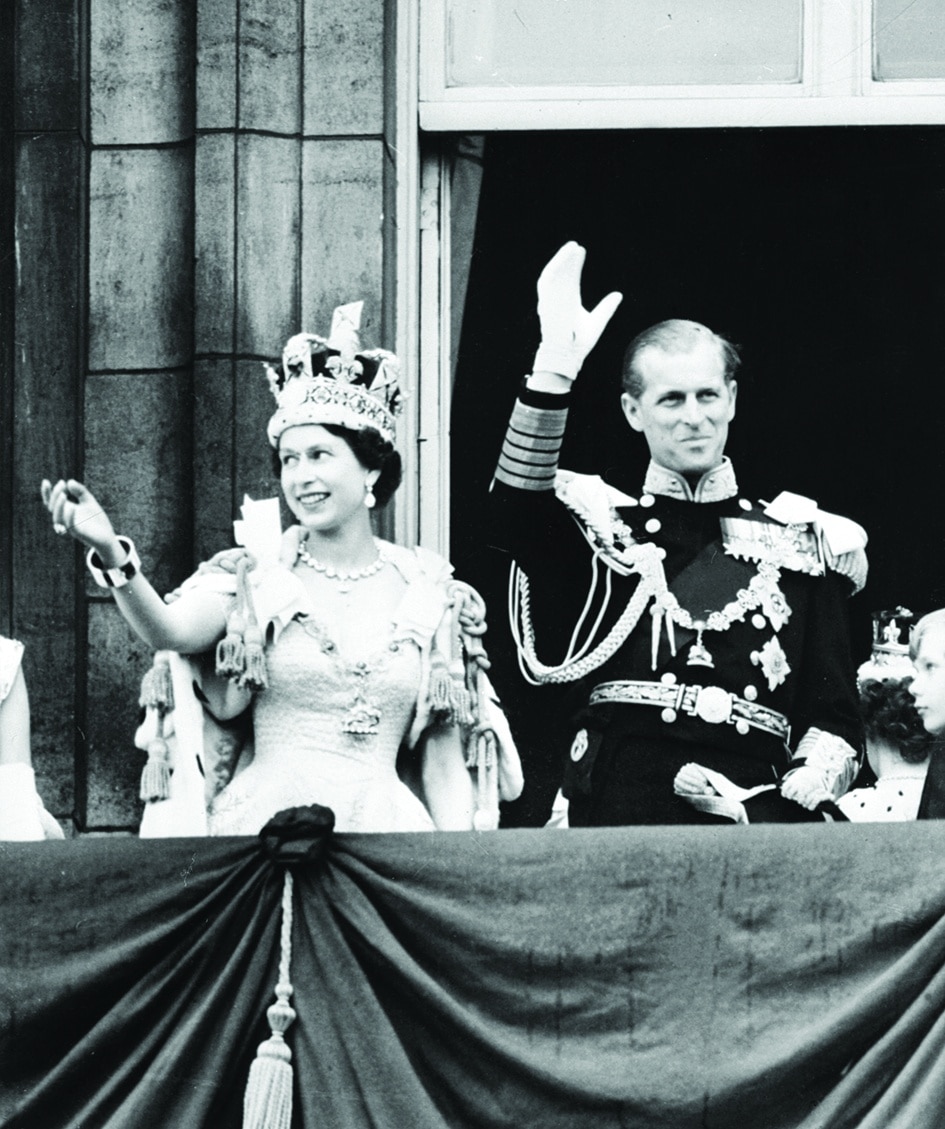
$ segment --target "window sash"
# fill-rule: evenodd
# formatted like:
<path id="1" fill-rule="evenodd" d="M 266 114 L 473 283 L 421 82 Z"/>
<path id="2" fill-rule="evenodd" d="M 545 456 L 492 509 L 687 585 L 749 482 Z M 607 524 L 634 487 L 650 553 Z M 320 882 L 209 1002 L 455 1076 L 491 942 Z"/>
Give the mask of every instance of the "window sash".
<path id="1" fill-rule="evenodd" d="M 945 79 L 875 78 L 874 28 L 885 35 L 884 13 L 895 0 L 804 0 L 802 30 L 802 65 L 800 82 L 616 86 L 612 85 L 449 85 L 447 71 L 447 30 L 448 0 L 417 0 L 420 6 L 420 126 L 431 131 L 471 131 L 501 129 L 566 129 L 752 126 L 756 127 L 829 124 L 945 124 Z"/>

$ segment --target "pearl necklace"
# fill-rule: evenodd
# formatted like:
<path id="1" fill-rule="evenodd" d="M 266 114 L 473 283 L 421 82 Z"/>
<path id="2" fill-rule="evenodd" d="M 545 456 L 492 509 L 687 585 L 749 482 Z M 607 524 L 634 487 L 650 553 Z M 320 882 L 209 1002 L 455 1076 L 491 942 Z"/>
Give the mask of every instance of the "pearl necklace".
<path id="1" fill-rule="evenodd" d="M 322 574 L 328 579 L 339 581 L 339 591 L 347 592 L 351 583 L 367 578 L 376 574 L 388 563 L 388 556 L 380 549 L 377 558 L 370 564 L 361 569 L 346 572 L 328 565 L 314 558 L 308 551 L 303 541 L 298 547 L 297 558 L 310 568 Z"/>

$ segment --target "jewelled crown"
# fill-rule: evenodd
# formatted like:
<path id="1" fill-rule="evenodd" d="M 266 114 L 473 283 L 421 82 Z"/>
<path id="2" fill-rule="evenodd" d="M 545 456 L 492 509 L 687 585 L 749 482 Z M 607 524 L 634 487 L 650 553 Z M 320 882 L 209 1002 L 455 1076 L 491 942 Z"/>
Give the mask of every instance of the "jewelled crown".
<path id="1" fill-rule="evenodd" d="M 355 430 L 374 429 L 393 444 L 395 433 L 395 416 L 401 411 L 400 366 L 396 355 L 384 349 L 359 350 L 359 330 L 363 301 L 335 308 L 329 338 L 302 332 L 289 339 L 283 351 L 281 369 L 266 363 L 268 379 L 278 407 L 268 423 L 267 433 L 272 446 L 276 447 L 283 431 L 290 427 L 303 424 L 334 424 Z"/>
<path id="2" fill-rule="evenodd" d="M 873 630 L 873 641 L 870 659 L 859 667 L 857 674 L 858 684 L 873 678 L 878 681 L 910 679 L 916 674 L 909 656 L 909 638 L 916 616 L 906 607 L 898 606 L 895 609 L 872 612 Z"/>

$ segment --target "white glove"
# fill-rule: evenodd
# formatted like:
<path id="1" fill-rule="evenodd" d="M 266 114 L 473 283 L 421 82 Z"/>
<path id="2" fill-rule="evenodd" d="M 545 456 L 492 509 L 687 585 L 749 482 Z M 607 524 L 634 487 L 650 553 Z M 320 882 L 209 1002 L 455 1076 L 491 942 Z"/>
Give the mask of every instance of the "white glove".
<path id="1" fill-rule="evenodd" d="M 821 802 L 835 800 L 832 791 L 827 787 L 824 771 L 811 765 L 802 765 L 788 772 L 781 783 L 781 793 L 784 798 L 795 802 L 806 809 L 814 811 Z"/>
<path id="2" fill-rule="evenodd" d="M 591 312 L 584 309 L 580 292 L 581 274 L 586 254 L 585 249 L 572 240 L 561 247 L 543 269 L 537 283 L 538 309 L 542 338 L 535 357 L 533 372 L 551 372 L 574 381 L 586 357 L 593 348 L 622 299 L 622 293 L 612 292 L 602 299 Z"/>
<path id="3" fill-rule="evenodd" d="M 855 750 L 841 737 L 811 726 L 798 745 L 795 755 L 807 762 L 787 771 L 781 782 L 781 793 L 786 799 L 794 801 L 809 810 L 815 810 L 820 802 L 837 800 L 849 787 L 858 772 L 858 760 Z"/>

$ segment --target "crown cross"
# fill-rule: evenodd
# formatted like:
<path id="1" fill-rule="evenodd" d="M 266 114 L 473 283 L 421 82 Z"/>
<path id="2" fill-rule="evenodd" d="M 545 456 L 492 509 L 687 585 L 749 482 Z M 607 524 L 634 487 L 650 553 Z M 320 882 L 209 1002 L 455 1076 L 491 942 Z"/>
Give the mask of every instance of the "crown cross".
<path id="1" fill-rule="evenodd" d="M 283 352 L 281 372 L 271 365 L 266 366 L 270 387 L 277 402 L 277 409 L 270 421 L 268 431 L 271 444 L 276 447 L 280 433 L 290 426 L 308 423 L 331 423 L 355 429 L 373 428 L 390 442 L 394 441 L 394 417 L 400 410 L 399 364 L 395 355 L 383 349 L 359 350 L 359 332 L 363 302 L 353 302 L 335 309 L 328 339 L 307 333 L 297 334 L 288 341 Z"/>

